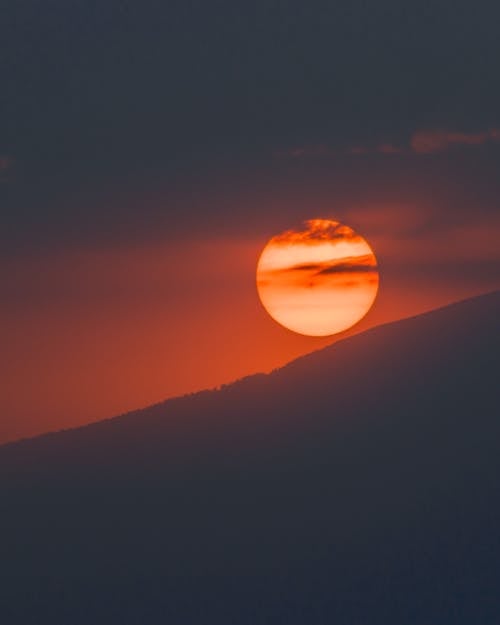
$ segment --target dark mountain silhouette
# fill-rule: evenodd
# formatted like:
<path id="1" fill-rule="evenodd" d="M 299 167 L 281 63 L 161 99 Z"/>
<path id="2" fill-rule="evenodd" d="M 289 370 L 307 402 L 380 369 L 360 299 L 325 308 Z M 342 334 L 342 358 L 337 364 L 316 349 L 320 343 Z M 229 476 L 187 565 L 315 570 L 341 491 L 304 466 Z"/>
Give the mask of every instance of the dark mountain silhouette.
<path id="1" fill-rule="evenodd" d="M 6 445 L 0 448 L 0 622 L 10 625 L 212 624 L 365 625 L 497 625 L 500 621 L 500 332 L 500 291 L 359 334 L 295 361 L 270 375 L 255 375 L 223 388 L 173 400 L 94 425 Z"/>

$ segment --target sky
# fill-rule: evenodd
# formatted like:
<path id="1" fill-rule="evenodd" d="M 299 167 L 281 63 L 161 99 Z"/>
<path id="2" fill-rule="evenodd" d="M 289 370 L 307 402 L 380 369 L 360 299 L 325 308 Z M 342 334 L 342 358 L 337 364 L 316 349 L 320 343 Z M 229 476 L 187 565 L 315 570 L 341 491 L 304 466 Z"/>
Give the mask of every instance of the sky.
<path id="1" fill-rule="evenodd" d="M 500 288 L 500 108 L 498 4 L 492 1 L 403 3 L 398 0 L 366 2 L 286 1 L 244 2 L 76 0 L 7 0 L 1 14 L 2 84 L 0 100 L 0 442 L 90 422 L 181 394 L 222 384 L 257 371 L 269 371 L 299 355 L 327 345 L 333 339 L 299 336 L 279 326 L 267 314 L 257 298 L 254 269 L 265 244 L 274 236 L 309 219 L 332 219 L 348 225 L 368 241 L 377 258 L 381 281 L 375 306 L 355 331 L 427 310 L 468 296 Z"/>

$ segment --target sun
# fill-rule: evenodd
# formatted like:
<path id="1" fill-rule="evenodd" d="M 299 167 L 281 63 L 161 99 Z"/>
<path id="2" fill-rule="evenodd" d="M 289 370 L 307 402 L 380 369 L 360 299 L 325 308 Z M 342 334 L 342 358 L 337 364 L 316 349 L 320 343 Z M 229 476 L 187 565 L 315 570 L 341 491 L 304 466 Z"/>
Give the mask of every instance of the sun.
<path id="1" fill-rule="evenodd" d="M 261 254 L 257 265 L 256 278 L 258 294 L 265 309 L 275 321 L 292 331 L 309 336 L 329 336 L 346 330 L 361 320 L 373 305 L 378 291 L 379 275 L 376 258 L 367 241 L 348 226 L 329 219 L 313 219 L 303 223 L 303 229 L 286 231 L 272 238 L 267 244 Z"/>

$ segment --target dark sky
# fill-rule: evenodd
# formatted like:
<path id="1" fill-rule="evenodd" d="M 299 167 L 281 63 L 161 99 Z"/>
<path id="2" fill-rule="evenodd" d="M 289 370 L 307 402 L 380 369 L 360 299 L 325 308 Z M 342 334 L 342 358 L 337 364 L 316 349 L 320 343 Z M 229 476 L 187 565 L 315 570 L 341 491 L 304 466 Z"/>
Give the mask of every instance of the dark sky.
<path id="1" fill-rule="evenodd" d="M 4 0 L 0 18 L 1 63 L 0 118 L 0 374 L 6 386 L 0 389 L 1 440 L 50 428 L 83 422 L 274 367 L 326 343 L 292 335 L 272 322 L 259 306 L 255 290 L 255 264 L 268 238 L 307 219 L 321 217 L 344 221 L 368 239 L 378 258 L 381 276 L 380 296 L 366 325 L 388 321 L 500 286 L 500 81 L 498 77 L 500 5 L 494 0 L 429 2 L 233 1 Z"/>
<path id="2" fill-rule="evenodd" d="M 144 216 L 154 232 L 159 222 L 207 222 L 207 209 L 198 198 L 210 192 L 221 201 L 210 207 L 210 220 L 248 221 L 244 206 L 238 215 L 219 198 L 227 195 L 227 186 L 243 184 L 276 187 L 276 175 L 295 180 L 297 176 L 272 163 L 272 153 L 299 145 L 329 145 L 340 149 L 351 145 L 407 141 L 415 129 L 440 128 L 472 132 L 500 126 L 500 83 L 498 76 L 500 10 L 496 1 L 403 3 L 398 0 L 377 2 L 285 1 L 248 2 L 73 0 L 6 0 L 1 19 L 2 71 L 0 153 L 12 161 L 8 175 L 11 185 L 2 184 L 1 242 L 11 246 L 33 239 L 38 243 L 64 242 L 68 238 L 94 238 L 105 230 L 116 236 L 128 228 L 148 234 Z M 359 176 L 360 162 L 335 163 L 340 179 Z M 168 198 L 159 214 L 154 192 Z"/>

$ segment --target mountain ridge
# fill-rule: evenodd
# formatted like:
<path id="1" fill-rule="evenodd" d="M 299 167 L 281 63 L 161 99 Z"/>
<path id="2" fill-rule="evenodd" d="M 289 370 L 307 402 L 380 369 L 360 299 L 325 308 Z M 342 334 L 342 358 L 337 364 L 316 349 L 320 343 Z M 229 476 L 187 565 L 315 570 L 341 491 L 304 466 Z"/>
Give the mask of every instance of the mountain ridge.
<path id="1" fill-rule="evenodd" d="M 371 336 L 389 327 L 395 329 L 402 324 L 406 324 L 415 320 L 427 318 L 434 315 L 448 312 L 463 306 L 481 302 L 485 298 L 493 300 L 500 299 L 500 290 L 496 290 L 470 298 L 466 298 L 419 314 L 378 325 L 358 333 L 342 338 L 327 346 L 300 356 L 285 364 L 267 373 L 261 372 L 251 374 L 225 384 L 165 399 L 143 407 L 137 408 L 93 422 L 73 427 L 45 432 L 31 437 L 25 437 L 0 444 L 0 454 L 3 449 L 34 441 L 56 436 L 70 432 L 76 432 L 131 418 L 140 418 L 140 415 L 161 409 L 178 402 L 206 396 L 208 394 L 224 392 L 229 388 L 236 388 L 257 380 L 261 381 L 284 371 L 289 371 L 289 368 L 300 367 L 317 358 L 319 354 L 331 356 L 333 351 L 342 346 L 347 342 L 358 340 L 362 337 Z"/>
<path id="2" fill-rule="evenodd" d="M 0 448 L 0 621 L 14 625 L 89 625 L 163 625 L 304 625 L 471 625 L 495 625 L 499 622 L 500 528 L 500 390 L 497 377 L 500 370 L 500 292 L 495 293 L 367 331 L 299 359 L 271 374 L 247 378 L 215 393 L 207 391 L 93 425 Z"/>

